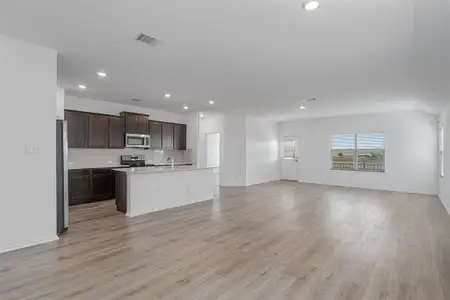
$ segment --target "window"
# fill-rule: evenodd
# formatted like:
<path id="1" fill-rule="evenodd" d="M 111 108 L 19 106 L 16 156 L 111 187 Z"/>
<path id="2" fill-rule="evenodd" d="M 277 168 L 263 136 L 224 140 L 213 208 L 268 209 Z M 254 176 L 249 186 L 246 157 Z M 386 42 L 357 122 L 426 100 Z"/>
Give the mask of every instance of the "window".
<path id="1" fill-rule="evenodd" d="M 295 159 L 296 157 L 296 143 L 295 139 L 291 138 L 285 138 L 283 142 L 283 147 L 284 151 L 283 158 L 286 159 Z"/>
<path id="2" fill-rule="evenodd" d="M 361 171 L 384 172 L 385 168 L 385 149 L 384 144 L 385 138 L 384 134 L 372 133 L 366 134 L 341 134 L 332 136 L 332 147 L 331 151 L 332 165 L 332 169 L 339 170 L 354 170 Z"/>
<path id="3" fill-rule="evenodd" d="M 354 134 L 342 134 L 338 135 L 332 135 L 332 148 L 331 152 L 332 160 L 332 169 L 338 169 L 345 170 L 343 169 L 351 170 L 355 170 L 355 158 L 356 160 L 355 152 L 355 148 L 356 142 Z"/>
<path id="4" fill-rule="evenodd" d="M 444 177 L 444 126 L 442 125 L 440 126 L 439 137 L 439 152 L 440 170 L 440 176 L 443 177 Z"/>

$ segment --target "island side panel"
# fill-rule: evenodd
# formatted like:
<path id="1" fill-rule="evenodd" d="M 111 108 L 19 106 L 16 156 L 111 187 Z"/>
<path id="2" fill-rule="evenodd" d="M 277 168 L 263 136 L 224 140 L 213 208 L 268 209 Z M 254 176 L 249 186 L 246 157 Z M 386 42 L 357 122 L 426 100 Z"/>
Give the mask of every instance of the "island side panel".
<path id="1" fill-rule="evenodd" d="M 128 209 L 127 205 L 128 201 L 127 180 L 127 174 L 123 172 L 119 172 L 115 171 L 115 190 L 116 202 L 117 210 L 125 214 L 127 214 Z"/>
<path id="2" fill-rule="evenodd" d="M 212 169 L 200 169 L 196 170 L 192 170 L 141 174 L 129 173 L 129 196 L 127 216 L 131 217 L 190 204 L 213 199 L 216 188 L 216 184 L 215 175 Z"/>

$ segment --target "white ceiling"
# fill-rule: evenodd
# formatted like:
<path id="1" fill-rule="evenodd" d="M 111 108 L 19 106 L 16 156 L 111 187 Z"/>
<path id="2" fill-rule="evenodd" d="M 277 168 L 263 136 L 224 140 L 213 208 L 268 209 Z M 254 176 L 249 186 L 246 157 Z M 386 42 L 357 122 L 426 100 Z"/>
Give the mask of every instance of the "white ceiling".
<path id="1" fill-rule="evenodd" d="M 435 113 L 449 97 L 450 91 L 448 84 L 450 65 L 449 0 L 323 0 L 318 11 L 308 12 L 301 8 L 301 0 L 126 0 L 10 0 L 0 2 L 0 33 L 58 50 L 58 81 L 70 94 L 115 102 L 130 103 L 132 98 L 143 99 L 138 105 L 181 113 L 183 104 L 187 104 L 193 110 L 241 111 L 248 114 L 269 117 L 277 120 L 385 111 L 396 109 L 417 109 Z M 133 40 L 141 32 L 157 37 L 162 42 L 154 48 Z M 308 110 L 298 110 L 302 99 L 317 97 L 318 101 L 307 104 Z M 95 73 L 102 69 L 110 75 L 100 80 Z M 81 82 L 89 87 L 84 91 L 79 91 L 77 86 Z M 209 100 L 216 100 L 214 108 L 207 104 Z M 173 94 L 169 100 L 163 98 L 165 93 Z"/>

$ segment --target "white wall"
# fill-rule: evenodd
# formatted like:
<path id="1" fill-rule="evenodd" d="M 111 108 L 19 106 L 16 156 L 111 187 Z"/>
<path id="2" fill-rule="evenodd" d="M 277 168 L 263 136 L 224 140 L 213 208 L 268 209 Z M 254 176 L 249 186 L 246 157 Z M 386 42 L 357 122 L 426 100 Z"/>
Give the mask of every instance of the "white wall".
<path id="1" fill-rule="evenodd" d="M 399 112 L 383 114 L 350 116 L 286 122 L 280 124 L 280 139 L 284 136 L 297 136 L 299 140 L 299 181 L 313 183 L 343 186 L 347 186 L 396 191 L 430 194 L 438 194 L 438 150 L 437 117 L 428 114 L 417 112 Z M 386 149 L 386 173 L 379 173 L 330 170 L 331 162 L 330 150 L 331 146 L 330 135 L 340 133 L 385 133 L 386 137 L 385 145 Z"/>
<path id="2" fill-rule="evenodd" d="M 246 181 L 247 185 L 253 185 L 278 180 L 280 180 L 279 156 L 278 145 L 279 147 L 278 136 L 278 124 L 275 122 L 247 117 L 246 122 Z"/>
<path id="3" fill-rule="evenodd" d="M 221 157 L 220 153 L 221 143 L 220 141 L 221 137 L 219 133 L 211 133 L 206 135 L 206 154 L 207 164 L 206 162 L 207 167 L 212 168 L 219 168 L 220 166 L 220 161 Z"/>
<path id="4" fill-rule="evenodd" d="M 2 147 L 0 147 L 0 162 L 3 168 L 3 179 L 0 184 L 0 188 L 2 192 L 0 226 L 0 252 L 4 252 L 57 239 L 56 230 L 56 191 L 55 184 L 56 162 L 56 83 L 57 79 L 56 66 L 56 52 L 51 50 L 16 40 L 0 35 L 0 98 L 2 105 L 3 114 L 0 120 L 0 135 L 2 139 Z M 37 154 L 27 154 L 25 150 L 27 146 L 41 149 Z"/>
<path id="5" fill-rule="evenodd" d="M 220 186 L 247 186 L 246 177 L 246 120 L 245 116 L 235 115 L 226 115 L 224 118 L 224 132 L 222 136 L 222 149 L 220 173 Z"/>
<path id="6" fill-rule="evenodd" d="M 191 149 L 191 161 L 195 164 L 197 164 L 197 153 L 199 134 L 199 124 L 200 120 L 199 115 L 198 113 L 190 113 L 192 114 L 188 114 L 187 119 L 187 149 Z"/>
<path id="7" fill-rule="evenodd" d="M 222 159 L 223 149 L 224 120 L 224 116 L 222 114 L 214 113 L 204 113 L 203 119 L 198 118 L 198 135 L 196 151 L 197 155 L 197 165 L 201 167 L 206 167 L 206 134 L 211 133 L 217 133 L 221 134 L 221 164 L 223 163 Z"/>
<path id="8" fill-rule="evenodd" d="M 59 119 L 64 120 L 64 106 L 65 90 L 61 88 L 58 87 L 56 93 L 56 118 Z"/>
<path id="9" fill-rule="evenodd" d="M 440 116 L 440 123 L 444 125 L 444 178 L 440 177 L 439 182 L 439 196 L 450 215 L 450 127 L 450 104 Z"/>
<path id="10" fill-rule="evenodd" d="M 153 120 L 160 121 L 187 124 L 188 115 L 177 114 L 163 111 L 140 107 L 136 106 L 117 103 L 108 102 L 100 100 L 95 100 L 87 98 L 81 98 L 66 94 L 65 96 L 64 105 L 65 109 L 107 114 L 114 115 L 118 115 L 123 111 L 139 113 L 146 114 L 150 116 L 149 118 Z"/>
<path id="11" fill-rule="evenodd" d="M 221 138 L 220 181 L 220 185 L 225 186 L 246 186 L 280 179 L 278 148 L 278 123 L 248 117 L 241 115 L 235 115 L 211 113 L 204 113 L 204 118 L 199 120 L 199 124 L 197 150 L 197 161 L 200 166 L 206 166 L 206 142 L 205 138 L 207 133 L 221 133 Z"/>

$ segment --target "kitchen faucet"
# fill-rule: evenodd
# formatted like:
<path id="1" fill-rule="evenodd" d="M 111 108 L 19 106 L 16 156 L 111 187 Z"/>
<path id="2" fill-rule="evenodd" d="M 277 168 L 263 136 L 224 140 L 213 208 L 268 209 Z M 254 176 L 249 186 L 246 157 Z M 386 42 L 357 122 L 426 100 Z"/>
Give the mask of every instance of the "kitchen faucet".
<path id="1" fill-rule="evenodd" d="M 174 158 L 172 157 L 168 157 L 166 161 L 170 163 L 172 167 L 173 169 L 174 167 Z"/>

